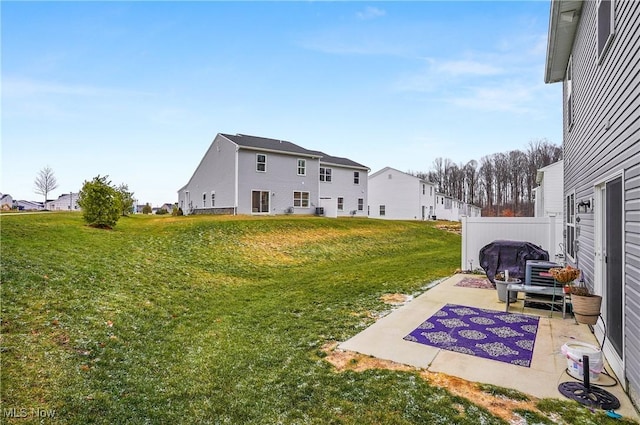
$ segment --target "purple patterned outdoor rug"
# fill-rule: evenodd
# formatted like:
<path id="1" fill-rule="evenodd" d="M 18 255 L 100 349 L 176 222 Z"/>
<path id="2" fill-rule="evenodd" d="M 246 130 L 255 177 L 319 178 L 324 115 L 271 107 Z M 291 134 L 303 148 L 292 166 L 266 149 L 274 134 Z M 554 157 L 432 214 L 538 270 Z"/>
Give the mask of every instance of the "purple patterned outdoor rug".
<path id="1" fill-rule="evenodd" d="M 464 287 L 476 288 L 487 289 L 491 289 L 495 290 L 494 285 L 486 278 L 463 277 L 463 279 L 453 286 Z"/>
<path id="2" fill-rule="evenodd" d="M 537 316 L 524 315 L 452 304 L 447 304 L 403 339 L 452 351 L 527 367 L 529 367 L 531 362 L 539 320 Z"/>

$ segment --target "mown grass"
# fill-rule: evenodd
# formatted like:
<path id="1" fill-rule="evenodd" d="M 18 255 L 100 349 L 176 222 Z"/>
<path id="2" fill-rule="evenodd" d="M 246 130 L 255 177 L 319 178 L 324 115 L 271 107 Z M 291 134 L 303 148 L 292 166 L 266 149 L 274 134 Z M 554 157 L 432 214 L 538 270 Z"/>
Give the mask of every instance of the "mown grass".
<path id="1" fill-rule="evenodd" d="M 55 410 L 55 423 L 137 424 L 141 423 L 282 424 L 501 424 L 505 423 L 467 400 L 428 384 L 417 373 L 382 370 L 337 373 L 322 358 L 321 347 L 329 341 L 345 341 L 372 322 L 371 316 L 388 308 L 379 299 L 384 293 L 415 293 L 435 279 L 452 274 L 460 260 L 460 236 L 435 229 L 430 223 L 287 217 L 160 217 L 138 216 L 121 219 L 114 231 L 85 227 L 78 213 L 2 216 L 1 229 L 2 350 L 1 391 L 3 422 L 40 423 L 30 409 Z M 27 418 L 9 419 L 5 411 L 26 409 Z"/>

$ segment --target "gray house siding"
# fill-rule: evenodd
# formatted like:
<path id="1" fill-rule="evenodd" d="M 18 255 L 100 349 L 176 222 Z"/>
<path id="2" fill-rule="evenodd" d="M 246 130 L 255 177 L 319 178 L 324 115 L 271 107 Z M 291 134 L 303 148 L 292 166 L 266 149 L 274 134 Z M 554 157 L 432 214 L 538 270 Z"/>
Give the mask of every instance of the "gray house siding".
<path id="1" fill-rule="evenodd" d="M 581 268 L 586 284 L 597 292 L 603 290 L 603 278 L 598 275 L 599 259 L 599 218 L 602 214 L 602 203 L 600 185 L 612 176 L 620 175 L 622 182 L 622 214 L 623 218 L 622 245 L 623 354 L 622 358 L 624 375 L 619 377 L 636 403 L 640 402 L 640 359 L 637 355 L 640 348 L 640 54 L 640 1 L 615 1 L 615 34 L 601 58 L 598 57 L 598 2 L 588 1 L 582 3 L 575 39 L 567 42 L 573 42 L 569 64 L 573 70 L 570 86 L 566 79 L 563 84 L 564 142 L 565 217 L 569 217 L 566 198 L 575 192 L 575 202 L 591 201 L 591 208 L 575 215 L 581 219 L 576 228 L 577 252 L 573 258 L 568 257 L 569 262 Z M 566 103 L 571 86 L 572 112 Z M 617 236 L 606 233 L 607 239 Z"/>
<path id="2" fill-rule="evenodd" d="M 245 149 L 240 149 L 238 153 L 238 168 L 244 171 L 238 175 L 238 214 L 252 214 L 252 191 L 269 192 L 269 214 L 283 214 L 293 207 L 292 214 L 311 214 L 315 212 L 315 208 L 318 204 L 319 159 L 308 157 L 303 155 L 289 154 L 267 151 L 260 151 Z M 307 207 L 294 207 L 294 192 L 309 192 L 309 203 Z M 256 171 L 257 154 L 266 155 L 266 172 Z M 298 159 L 306 160 L 306 175 L 298 175 Z"/>
<path id="3" fill-rule="evenodd" d="M 320 166 L 325 168 L 330 168 L 332 173 L 332 182 L 320 181 L 320 192 L 321 196 L 333 199 L 342 198 L 343 200 L 342 209 L 337 211 L 337 216 L 347 216 L 354 212 L 356 216 L 367 216 L 368 188 L 368 169 L 359 169 L 328 163 L 321 163 Z M 359 184 L 354 183 L 354 172 L 359 173 Z M 359 199 L 363 201 L 359 210 Z"/>
<path id="4" fill-rule="evenodd" d="M 191 178 L 188 184 L 179 190 L 179 207 L 188 214 L 197 210 L 216 208 L 223 208 L 227 209 L 235 207 L 235 186 L 236 164 L 235 158 L 237 146 L 218 134 L 214 140 Z M 212 192 L 214 192 L 215 198 L 214 205 L 211 204 Z M 205 194 L 207 199 L 202 199 Z"/>

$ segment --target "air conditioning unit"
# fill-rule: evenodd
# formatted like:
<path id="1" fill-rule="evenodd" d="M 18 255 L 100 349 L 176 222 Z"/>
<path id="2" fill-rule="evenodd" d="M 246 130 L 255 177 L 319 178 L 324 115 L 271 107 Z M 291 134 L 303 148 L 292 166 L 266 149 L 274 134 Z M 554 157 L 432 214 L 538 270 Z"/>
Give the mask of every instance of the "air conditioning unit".
<path id="1" fill-rule="evenodd" d="M 547 261 L 529 260 L 526 262 L 525 275 L 525 285 L 542 286 L 554 286 L 554 278 L 550 276 L 541 275 L 541 273 L 548 273 L 548 270 L 555 267 L 561 267 L 559 264 Z"/>

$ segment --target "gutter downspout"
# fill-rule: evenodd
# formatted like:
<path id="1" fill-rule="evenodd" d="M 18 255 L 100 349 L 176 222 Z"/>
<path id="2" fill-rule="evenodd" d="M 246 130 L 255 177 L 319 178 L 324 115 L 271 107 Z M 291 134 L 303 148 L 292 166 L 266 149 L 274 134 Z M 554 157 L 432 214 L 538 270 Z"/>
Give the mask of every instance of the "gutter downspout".
<path id="1" fill-rule="evenodd" d="M 238 171 L 239 165 L 239 147 L 240 146 L 236 145 L 235 154 L 234 175 L 235 173 L 234 184 L 234 215 L 238 215 L 239 186 L 239 175 Z"/>

